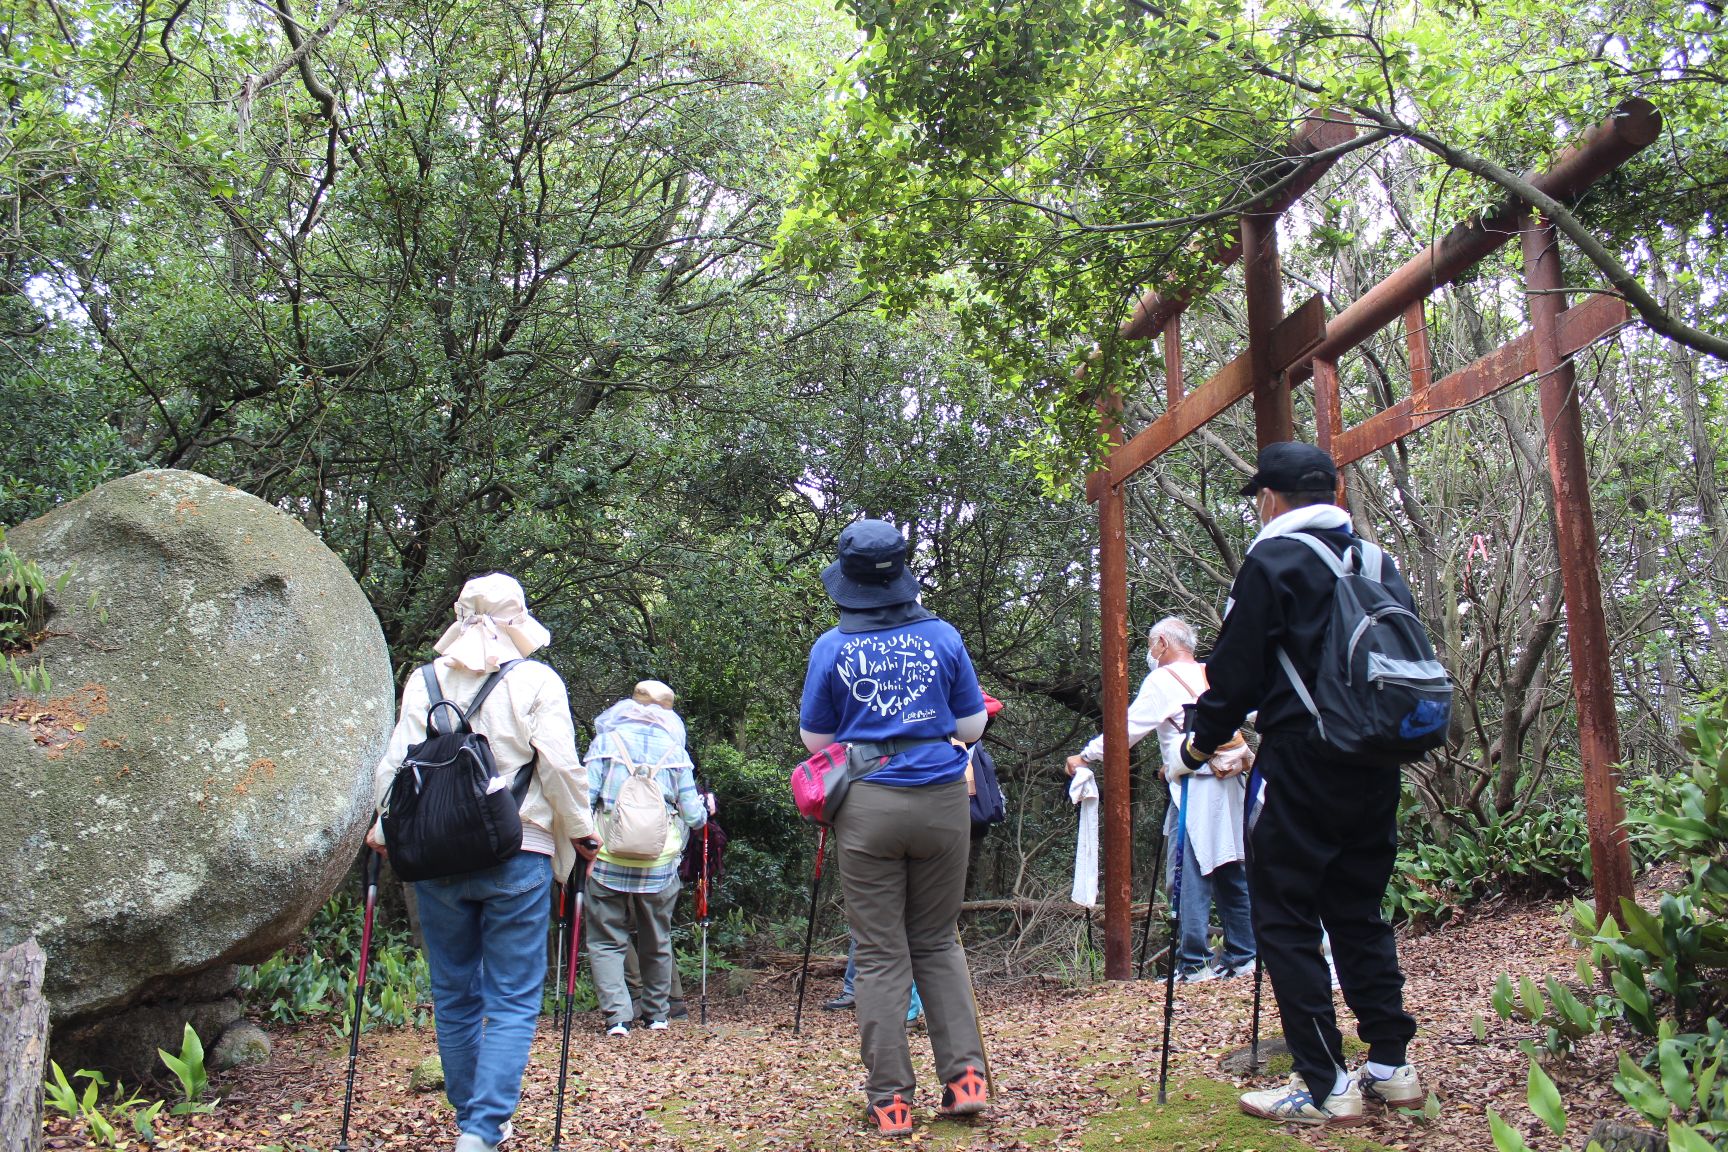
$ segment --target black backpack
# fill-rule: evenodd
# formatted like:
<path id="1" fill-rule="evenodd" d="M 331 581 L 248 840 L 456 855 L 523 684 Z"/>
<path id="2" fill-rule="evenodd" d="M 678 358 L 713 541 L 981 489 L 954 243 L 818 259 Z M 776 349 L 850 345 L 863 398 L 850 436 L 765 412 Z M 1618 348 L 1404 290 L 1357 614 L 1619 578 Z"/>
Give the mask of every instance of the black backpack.
<path id="1" fill-rule="evenodd" d="M 381 820 L 393 870 L 405 881 L 427 880 L 485 869 L 506 861 L 520 850 L 523 835 L 519 810 L 537 762 L 537 755 L 519 770 L 509 789 L 491 787 L 496 765 L 486 736 L 473 730 L 470 722 L 500 679 L 521 660 L 508 661 L 486 679 L 465 709 L 442 696 L 432 664 L 422 668 L 430 699 L 426 740 L 411 746 L 387 793 Z M 448 708 L 456 717 L 453 731 L 438 731 L 439 709 Z"/>
<path id="2" fill-rule="evenodd" d="M 1298 675 L 1288 653 L 1280 646 L 1277 656 L 1298 697 L 1318 724 L 1317 738 L 1332 759 L 1351 765 L 1394 767 L 1414 760 L 1444 743 L 1451 718 L 1452 687 L 1444 666 L 1437 660 L 1427 632 L 1417 615 L 1402 604 L 1382 581 L 1383 566 L 1391 562 L 1376 545 L 1354 540 L 1341 558 L 1313 535 L 1298 532 L 1286 537 L 1311 547 L 1337 577 L 1316 680 L 1312 693 Z"/>

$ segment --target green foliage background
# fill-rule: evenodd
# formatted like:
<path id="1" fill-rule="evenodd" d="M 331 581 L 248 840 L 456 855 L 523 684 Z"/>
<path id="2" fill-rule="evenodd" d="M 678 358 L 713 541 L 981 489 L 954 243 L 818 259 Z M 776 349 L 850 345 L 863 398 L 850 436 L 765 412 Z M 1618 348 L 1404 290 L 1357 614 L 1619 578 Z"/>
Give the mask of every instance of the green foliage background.
<path id="1" fill-rule="evenodd" d="M 1291 304 L 1315 292 L 1335 311 L 1452 224 L 1503 197 L 1471 164 L 1537 169 L 1631 95 L 1660 107 L 1665 135 L 1575 209 L 1580 221 L 1680 325 L 1673 341 L 1631 330 L 1583 357 L 1580 372 L 1629 775 L 1663 772 L 1678 759 L 1677 723 L 1728 665 L 1728 514 L 1723 505 L 1722 303 L 1728 135 L 1718 7 L 1504 0 L 1424 6 L 940 0 L 893 3 L 500 3 L 232 6 L 204 0 L 10 0 L 0 28 L 0 523 L 17 523 L 135 467 L 190 467 L 247 489 L 298 516 L 346 560 L 377 612 L 400 670 L 424 658 L 466 576 L 495 568 L 517 573 L 556 639 L 548 654 L 588 718 L 646 674 L 674 684 L 737 841 L 732 899 L 782 928 L 797 919 L 812 842 L 783 801 L 805 653 L 832 616 L 816 577 L 844 523 L 865 513 L 906 525 L 928 605 L 960 627 L 988 688 L 1010 705 L 990 734 L 1013 814 L 974 859 L 974 895 L 1041 897 L 1061 892 L 1073 830 L 1059 763 L 1097 728 L 1093 513 L 1074 488 L 1101 445 L 1093 402 L 1113 395 L 1131 434 L 1164 409 L 1159 349 L 1109 335 L 1142 291 L 1211 290 L 1183 320 L 1186 376 L 1195 383 L 1241 350 L 1240 286 L 1209 260 L 1305 115 L 1327 107 L 1360 125 L 1358 143 L 1288 217 L 1281 242 Z M 1577 882 L 1526 827 L 1542 813 L 1568 838 L 1578 770 L 1541 422 L 1528 391 L 1514 390 L 1352 470 L 1351 512 L 1402 558 L 1467 702 L 1446 752 L 1409 772 L 1411 818 L 1436 892 L 1460 859 L 1505 859 L 1508 881 Z M 1231 412 L 1131 486 L 1133 626 L 1182 613 L 1209 634 L 1254 525 L 1235 493 L 1254 438 L 1244 413 Z M 1442 373 L 1482 356 L 1523 326 L 1517 274 L 1499 258 L 1433 300 L 1428 319 Z M 1356 420 L 1398 399 L 1409 373 L 1396 327 L 1342 365 L 1346 415 Z M 1148 848 L 1163 804 L 1142 763 L 1135 776 L 1137 835 Z M 1455 896 L 1407 886 L 1411 915 L 1443 915 Z M 1599 287 L 1603 270 L 1566 248 L 1576 286 Z"/>

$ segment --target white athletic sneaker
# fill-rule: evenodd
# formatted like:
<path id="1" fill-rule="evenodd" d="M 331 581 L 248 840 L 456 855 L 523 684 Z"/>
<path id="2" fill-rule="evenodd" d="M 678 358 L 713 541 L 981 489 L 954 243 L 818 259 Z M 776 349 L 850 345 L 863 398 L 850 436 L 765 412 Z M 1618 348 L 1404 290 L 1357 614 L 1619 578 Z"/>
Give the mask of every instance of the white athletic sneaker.
<path id="1" fill-rule="evenodd" d="M 653 1020 L 648 1023 L 647 1028 L 654 1031 L 669 1030 L 669 1022 L 665 1020 Z"/>
<path id="2" fill-rule="evenodd" d="M 479 1136 L 463 1132 L 456 1143 L 454 1152 L 497 1152 L 498 1145 L 485 1143 Z"/>
<path id="3" fill-rule="evenodd" d="M 1427 1092 L 1413 1066 L 1406 1064 L 1395 1069 L 1390 1077 L 1376 1078 L 1365 1065 L 1353 1075 L 1364 1100 L 1376 1100 L 1390 1107 L 1409 1108 L 1419 1107 L 1426 1103 Z"/>
<path id="4" fill-rule="evenodd" d="M 1256 961 L 1251 958 L 1234 965 L 1224 964 L 1216 965 L 1221 977 L 1230 978 L 1253 973 Z"/>
<path id="5" fill-rule="evenodd" d="M 623 1037 L 628 1036 L 630 1029 L 628 1023 L 621 1022 L 608 1027 L 605 1034 L 609 1037 Z"/>
<path id="6" fill-rule="evenodd" d="M 1244 1093 L 1240 1098 L 1240 1109 L 1247 1114 L 1276 1121 L 1318 1125 L 1346 1126 L 1364 1122 L 1362 1095 L 1355 1079 L 1351 1078 L 1345 1090 L 1328 1096 L 1323 1104 L 1316 1105 L 1304 1080 L 1300 1075 L 1293 1075 L 1284 1087 Z"/>
<path id="7" fill-rule="evenodd" d="M 1177 983 L 1186 984 L 1208 982 L 1221 978 L 1222 973 L 1208 963 L 1197 968 L 1178 972 L 1176 979 Z"/>

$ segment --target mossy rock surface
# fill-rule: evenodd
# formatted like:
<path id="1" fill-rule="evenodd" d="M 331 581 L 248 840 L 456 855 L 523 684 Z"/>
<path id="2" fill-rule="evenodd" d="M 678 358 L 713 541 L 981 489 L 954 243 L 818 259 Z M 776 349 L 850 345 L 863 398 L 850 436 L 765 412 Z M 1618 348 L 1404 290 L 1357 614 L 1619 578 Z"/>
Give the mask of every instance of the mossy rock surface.
<path id="1" fill-rule="evenodd" d="M 297 520 L 246 493 L 186 471 L 149 471 L 122 478 L 6 533 L 12 550 L 68 582 L 52 594 L 45 638 L 28 660 L 45 665 L 53 685 L 43 696 L 0 696 L 0 948 L 36 935 L 49 958 L 47 986 L 57 1038 L 138 1004 L 173 1002 L 186 979 L 239 962 L 259 961 L 293 940 L 352 863 L 371 809 L 371 774 L 393 721 L 394 694 L 387 649 L 375 614 L 341 561 Z M 179 1049 L 177 1025 L 161 1046 Z"/>

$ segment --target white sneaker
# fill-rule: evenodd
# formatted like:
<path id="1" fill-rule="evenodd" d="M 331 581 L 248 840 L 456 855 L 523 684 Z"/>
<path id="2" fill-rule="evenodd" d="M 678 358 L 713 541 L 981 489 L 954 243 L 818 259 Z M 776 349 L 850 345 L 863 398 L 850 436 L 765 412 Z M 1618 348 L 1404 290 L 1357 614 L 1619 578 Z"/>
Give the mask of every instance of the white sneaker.
<path id="1" fill-rule="evenodd" d="M 653 1020 L 648 1023 L 647 1029 L 654 1031 L 669 1030 L 669 1022 L 665 1020 Z"/>
<path id="2" fill-rule="evenodd" d="M 1330 1095 L 1322 1104 L 1316 1105 L 1301 1075 L 1293 1075 L 1284 1087 L 1244 1093 L 1240 1098 L 1240 1109 L 1247 1114 L 1276 1121 L 1314 1125 L 1345 1126 L 1364 1122 L 1363 1101 L 1356 1079 L 1352 1077 L 1343 1092 Z"/>
<path id="3" fill-rule="evenodd" d="M 627 1023 L 621 1022 L 608 1027 L 605 1034 L 609 1037 L 624 1037 L 628 1036 L 630 1029 Z"/>
<path id="4" fill-rule="evenodd" d="M 1208 982 L 1220 979 L 1222 975 L 1220 971 L 1209 964 L 1197 968 L 1178 972 L 1176 979 L 1177 983 L 1187 984 Z"/>
<path id="5" fill-rule="evenodd" d="M 496 1152 L 498 1145 L 485 1143 L 479 1136 L 468 1133 L 463 1133 L 456 1143 L 454 1152 Z"/>
<path id="6" fill-rule="evenodd" d="M 496 1146 L 500 1148 L 514 1137 L 513 1121 L 506 1120 L 501 1127 L 501 1134 Z"/>
<path id="7" fill-rule="evenodd" d="M 1251 958 L 1234 965 L 1224 964 L 1217 965 L 1221 978 L 1230 978 L 1253 973 L 1256 963 L 1255 959 Z"/>
<path id="8" fill-rule="evenodd" d="M 1390 1107 L 1411 1108 L 1423 1106 L 1427 1098 L 1427 1092 L 1412 1065 L 1404 1064 L 1395 1069 L 1390 1077 L 1376 1078 L 1365 1065 L 1353 1075 L 1363 1099 L 1378 1101 Z"/>

